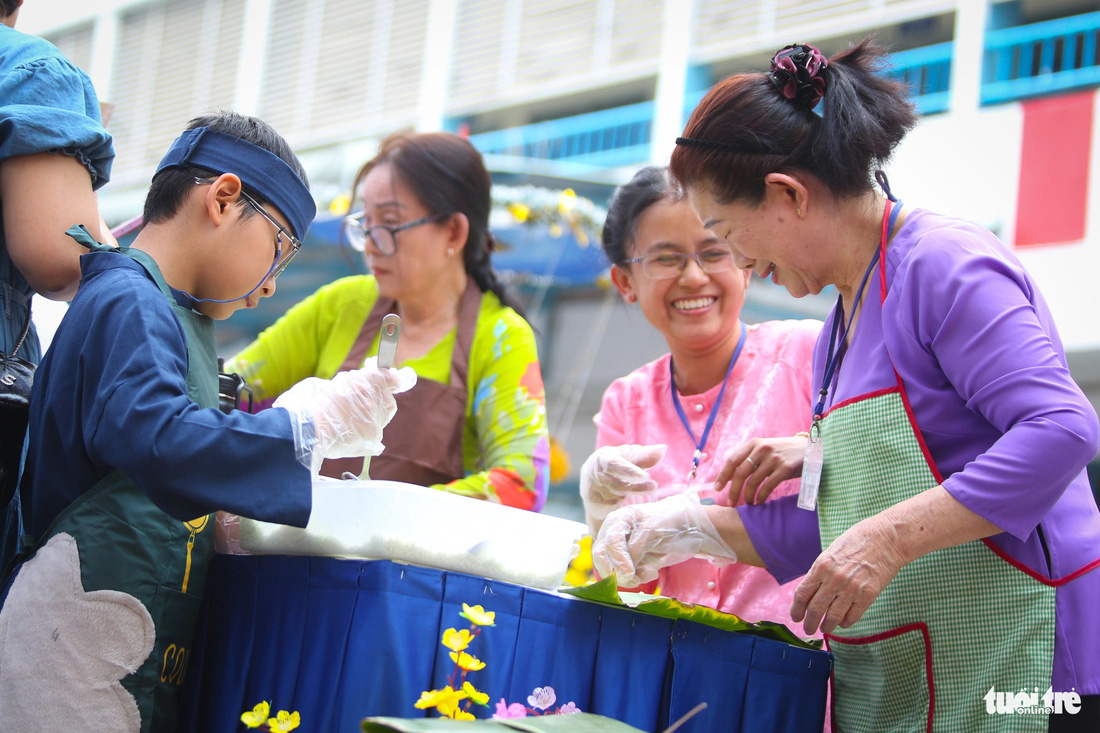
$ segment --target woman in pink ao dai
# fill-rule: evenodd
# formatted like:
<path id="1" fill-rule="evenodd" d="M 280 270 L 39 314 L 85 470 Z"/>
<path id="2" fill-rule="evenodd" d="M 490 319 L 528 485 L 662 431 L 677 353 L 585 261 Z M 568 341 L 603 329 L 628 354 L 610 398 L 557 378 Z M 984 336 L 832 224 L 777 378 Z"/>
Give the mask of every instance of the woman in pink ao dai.
<path id="1" fill-rule="evenodd" d="M 753 438 L 794 436 L 810 423 L 812 350 L 822 323 L 811 320 L 786 320 L 747 325 L 739 321 L 750 273 L 735 268 L 729 246 L 704 227 L 686 201 L 679 199 L 663 168 L 644 168 L 615 193 L 603 232 L 603 245 L 613 266 L 611 278 L 627 303 L 637 303 L 649 322 L 663 334 L 671 351 L 612 383 L 605 392 L 600 412 L 593 418 L 598 428 L 596 453 L 587 460 L 580 474 L 587 521 L 595 536 L 608 512 L 626 504 L 650 502 L 675 494 L 697 491 L 700 502 L 727 505 L 752 500 L 757 489 L 768 482 L 768 464 L 751 443 Z M 637 588 L 732 613 L 748 621 L 779 621 L 798 633 L 802 631 L 789 617 L 795 582 L 780 585 L 766 570 L 736 563 L 719 565 L 698 556 L 659 570 L 659 577 Z M 797 494 L 798 480 L 781 483 L 770 496 Z M 714 482 L 720 473 L 735 480 L 715 491 Z"/>

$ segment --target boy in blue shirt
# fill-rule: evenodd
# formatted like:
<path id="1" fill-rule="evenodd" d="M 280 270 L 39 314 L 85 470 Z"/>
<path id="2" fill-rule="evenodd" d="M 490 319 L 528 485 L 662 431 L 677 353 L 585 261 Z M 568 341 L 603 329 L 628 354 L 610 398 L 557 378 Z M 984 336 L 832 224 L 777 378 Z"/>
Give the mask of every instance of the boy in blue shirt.
<path id="1" fill-rule="evenodd" d="M 256 414 L 219 412 L 213 322 L 274 293 L 275 279 L 296 253 L 316 210 L 300 164 L 283 139 L 261 120 L 227 113 L 195 119 L 162 159 L 147 196 L 143 228 L 131 248 L 120 251 L 97 244 L 75 226 L 69 233 L 94 252 L 81 258 L 83 280 L 36 376 L 31 409 L 29 451 L 21 489 L 31 557 L 18 568 L 0 612 L 0 710 L 11 729 L 175 730 L 176 700 L 186 667 L 213 542 L 213 513 L 219 510 L 267 521 L 304 527 L 310 515 L 312 478 L 323 456 L 378 452 L 382 428 L 396 411 L 392 394 L 410 386 L 408 375 L 371 366 L 293 388 L 275 408 Z"/>

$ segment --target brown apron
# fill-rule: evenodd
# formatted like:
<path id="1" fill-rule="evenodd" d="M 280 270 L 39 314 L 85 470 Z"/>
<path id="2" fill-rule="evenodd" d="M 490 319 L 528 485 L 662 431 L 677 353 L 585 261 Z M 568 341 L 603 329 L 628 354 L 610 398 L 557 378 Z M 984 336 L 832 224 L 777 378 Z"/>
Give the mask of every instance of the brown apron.
<path id="1" fill-rule="evenodd" d="M 426 486 L 450 482 L 465 477 L 462 442 L 465 425 L 467 398 L 467 379 L 470 351 L 480 309 L 482 292 L 470 277 L 461 301 L 451 365 L 450 384 L 443 384 L 430 379 L 419 379 L 411 390 L 395 395 L 397 412 L 385 429 L 383 439 L 385 446 L 383 453 L 370 459 L 369 478 L 399 481 Z M 378 298 L 339 371 L 360 369 L 386 314 L 396 311 L 396 300 Z M 362 473 L 364 462 L 361 457 L 324 460 L 321 475 L 338 478 L 348 471 L 357 476 Z"/>

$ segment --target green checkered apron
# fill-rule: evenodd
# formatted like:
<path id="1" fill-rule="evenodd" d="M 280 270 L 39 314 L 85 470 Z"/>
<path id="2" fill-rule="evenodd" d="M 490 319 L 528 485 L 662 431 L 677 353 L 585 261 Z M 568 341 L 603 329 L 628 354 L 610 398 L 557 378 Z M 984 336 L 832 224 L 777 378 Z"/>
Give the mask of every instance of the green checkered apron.
<path id="1" fill-rule="evenodd" d="M 1055 590 L 1000 559 L 985 543 L 979 540 L 933 552 L 905 566 L 855 625 L 825 636 L 835 659 L 833 703 L 834 731 L 963 732 L 1047 731 L 1048 716 L 987 714 L 984 698 L 991 687 L 1004 692 L 1044 692 L 1050 687 L 1055 635 Z M 899 377 L 898 387 L 845 401 L 826 414 L 819 423 L 825 453 L 817 508 L 823 549 L 848 528 L 940 483 L 918 440 L 916 421 L 909 416 Z"/>

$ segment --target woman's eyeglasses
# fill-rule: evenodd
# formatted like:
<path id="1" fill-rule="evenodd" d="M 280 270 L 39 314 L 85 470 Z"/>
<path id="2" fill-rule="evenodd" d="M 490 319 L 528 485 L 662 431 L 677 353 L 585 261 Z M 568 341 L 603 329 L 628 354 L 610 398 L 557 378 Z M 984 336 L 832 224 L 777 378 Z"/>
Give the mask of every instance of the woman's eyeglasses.
<path id="1" fill-rule="evenodd" d="M 428 223 L 436 223 L 447 218 L 449 214 L 439 214 L 428 216 L 412 222 L 397 226 L 371 225 L 367 224 L 364 213 L 360 212 L 344 218 L 343 231 L 349 245 L 357 251 L 364 252 L 368 238 L 372 240 L 376 249 L 384 256 L 393 256 L 396 252 L 396 236 L 399 232 Z"/>
<path id="2" fill-rule="evenodd" d="M 701 270 L 707 273 L 715 273 L 731 269 L 735 266 L 731 249 L 725 246 L 715 246 L 691 253 L 672 250 L 653 252 L 637 258 L 625 260 L 624 264 L 640 263 L 643 274 L 653 279 L 667 279 L 679 277 L 686 267 L 689 260 L 694 259 Z"/>

